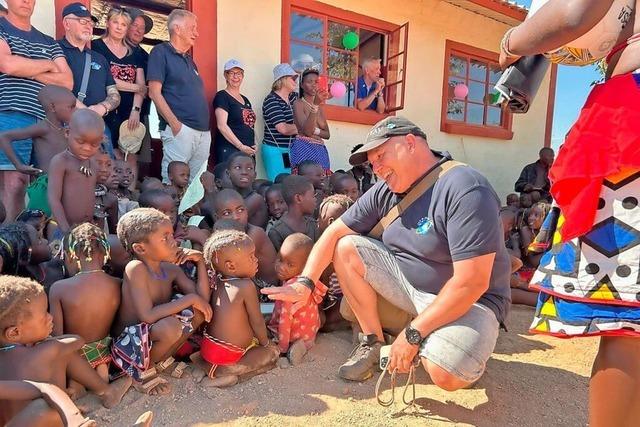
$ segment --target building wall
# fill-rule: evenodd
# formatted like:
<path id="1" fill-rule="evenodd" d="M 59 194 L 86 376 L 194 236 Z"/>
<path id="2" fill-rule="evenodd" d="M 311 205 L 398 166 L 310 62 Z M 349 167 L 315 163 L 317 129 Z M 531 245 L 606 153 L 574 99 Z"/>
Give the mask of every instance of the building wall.
<path id="1" fill-rule="evenodd" d="M 55 38 L 55 5 L 54 0 L 37 0 L 34 12 L 32 16 L 32 25 L 42 32 Z"/>
<path id="2" fill-rule="evenodd" d="M 405 109 L 398 113 L 412 119 L 428 133 L 433 148 L 450 151 L 456 159 L 470 164 L 485 173 L 502 197 L 513 190 L 513 185 L 523 165 L 537 159 L 537 153 L 544 143 L 545 125 L 549 80 L 545 81 L 530 111 L 525 115 L 516 116 L 513 123 L 514 139 L 509 141 L 440 133 L 440 124 L 445 41 L 448 39 L 496 52 L 501 37 L 508 26 L 438 0 L 404 0 L 400 3 L 383 0 L 323 0 L 328 4 L 400 25 L 409 21 L 409 32 L 405 102 Z M 261 105 L 270 88 L 272 67 L 281 61 L 281 0 L 218 0 L 218 37 L 219 89 L 225 85 L 221 70 L 223 62 L 234 56 L 246 64 L 245 79 L 242 91 L 251 101 L 259 117 L 256 127 L 259 142 L 262 137 Z M 348 168 L 346 160 L 352 147 L 362 141 L 370 126 L 330 121 L 332 137 L 328 143 L 333 169 Z"/>

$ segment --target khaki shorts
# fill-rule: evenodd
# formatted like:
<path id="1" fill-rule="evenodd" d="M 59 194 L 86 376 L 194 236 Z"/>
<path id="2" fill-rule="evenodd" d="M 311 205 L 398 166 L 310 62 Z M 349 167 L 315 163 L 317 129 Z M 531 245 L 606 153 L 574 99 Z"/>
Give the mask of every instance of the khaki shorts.
<path id="1" fill-rule="evenodd" d="M 465 382 L 475 382 L 483 375 L 487 361 L 493 352 L 498 336 L 499 324 L 493 311 L 481 304 L 475 303 L 466 314 L 455 321 L 436 330 L 426 337 L 420 347 L 420 356 L 429 360 Z M 347 236 L 348 241 L 354 245 L 365 268 L 365 279 L 379 295 L 378 310 L 383 328 L 396 331 L 400 325 L 405 325 L 428 307 L 435 300 L 436 295 L 417 290 L 410 284 L 400 269 L 395 257 L 380 241 L 362 236 Z M 341 307 L 341 312 L 348 321 L 350 316 L 348 307 Z"/>

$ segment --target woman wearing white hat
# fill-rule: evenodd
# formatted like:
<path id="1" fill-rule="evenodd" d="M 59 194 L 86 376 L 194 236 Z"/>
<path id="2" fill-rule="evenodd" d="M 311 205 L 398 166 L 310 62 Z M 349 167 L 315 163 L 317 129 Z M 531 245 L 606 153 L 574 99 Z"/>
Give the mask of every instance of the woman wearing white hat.
<path id="1" fill-rule="evenodd" d="M 274 75 L 272 90 L 265 99 L 263 104 L 264 128 L 264 137 L 262 147 L 263 162 L 269 180 L 273 181 L 279 173 L 291 173 L 289 154 L 289 147 L 299 132 L 294 122 L 294 117 L 292 105 L 297 96 L 297 84 L 298 74 L 289 64 L 284 63 L 276 66 L 273 71 Z"/>
<path id="2" fill-rule="evenodd" d="M 225 162 L 233 152 L 241 151 L 250 155 L 255 155 L 255 138 L 254 127 L 256 119 L 256 115 L 248 98 L 241 94 L 240 90 L 244 77 L 244 65 L 236 59 L 231 59 L 224 64 L 224 75 L 227 87 L 217 93 L 213 101 L 213 105 L 218 131 L 215 137 L 214 145 L 215 153 L 215 164 Z"/>

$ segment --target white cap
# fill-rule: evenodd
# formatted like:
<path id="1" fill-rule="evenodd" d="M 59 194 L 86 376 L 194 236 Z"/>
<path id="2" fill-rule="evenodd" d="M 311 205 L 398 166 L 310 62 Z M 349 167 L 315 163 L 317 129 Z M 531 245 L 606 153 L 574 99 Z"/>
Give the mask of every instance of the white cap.
<path id="1" fill-rule="evenodd" d="M 229 59 L 224 65 L 224 70 L 225 72 L 230 70 L 234 68 L 238 68 L 244 71 L 244 66 L 239 60 L 235 59 Z"/>

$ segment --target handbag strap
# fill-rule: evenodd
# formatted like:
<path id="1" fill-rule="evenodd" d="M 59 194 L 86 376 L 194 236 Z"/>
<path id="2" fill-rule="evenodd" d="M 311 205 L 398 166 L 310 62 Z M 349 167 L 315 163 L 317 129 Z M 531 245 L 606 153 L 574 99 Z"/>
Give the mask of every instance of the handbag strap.
<path id="1" fill-rule="evenodd" d="M 449 160 L 439 165 L 430 172 L 416 185 L 410 190 L 408 194 L 389 211 L 376 225 L 369 233 L 368 236 L 380 240 L 385 229 L 392 223 L 409 207 L 421 196 L 427 192 L 439 179 L 452 169 L 459 166 L 467 166 L 466 164 L 453 160 Z"/>
<path id="2" fill-rule="evenodd" d="M 87 96 L 86 92 L 88 87 L 89 80 L 91 68 L 91 54 L 87 51 L 85 51 L 85 61 L 83 70 L 83 74 L 80 87 L 78 92 L 77 99 L 83 104 Z"/>

